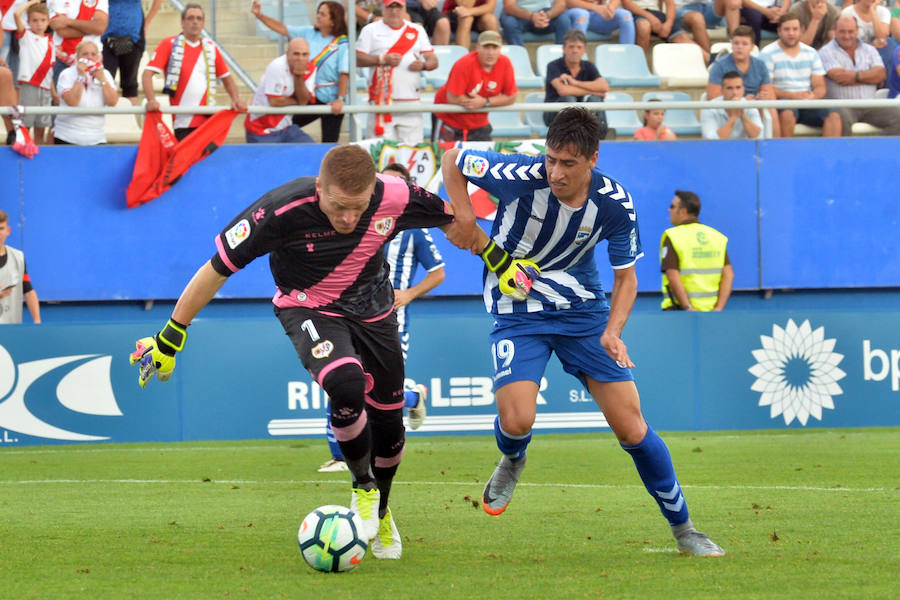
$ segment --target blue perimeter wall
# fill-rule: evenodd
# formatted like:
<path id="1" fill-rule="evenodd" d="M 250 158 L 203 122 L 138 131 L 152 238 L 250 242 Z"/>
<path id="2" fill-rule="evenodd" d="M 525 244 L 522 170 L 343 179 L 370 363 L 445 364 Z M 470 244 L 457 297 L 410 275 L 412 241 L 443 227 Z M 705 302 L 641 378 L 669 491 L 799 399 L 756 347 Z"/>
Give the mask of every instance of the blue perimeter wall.
<path id="1" fill-rule="evenodd" d="M 658 144 L 612 144 L 601 147 L 600 164 L 629 187 L 638 207 L 646 257 L 638 263 L 642 291 L 625 333 L 647 419 L 659 430 L 700 430 L 900 425 L 900 292 L 897 288 L 900 272 L 896 240 L 898 208 L 887 177 L 872 177 L 873 172 L 891 173 L 900 145 L 893 139 Z M 212 238 L 240 208 L 286 178 L 271 173 L 312 174 L 327 146 L 289 147 L 225 147 L 189 172 L 173 190 L 143 208 L 124 210 L 124 196 L 135 148 L 47 148 L 32 162 L 0 152 L 0 173 L 17 173 L 18 187 L 4 187 L 0 207 L 11 213 L 13 232 L 8 244 L 24 248 L 41 300 L 68 301 L 43 305 L 44 324 L 0 327 L 0 447 L 92 441 L 117 442 L 321 437 L 324 424 L 324 396 L 304 371 L 265 298 L 273 292 L 265 261 L 259 261 L 226 285 L 223 298 L 208 306 L 195 323 L 173 379 L 140 390 L 126 358 L 137 338 L 154 333 L 171 313 L 172 303 L 164 300 L 145 311 L 142 301 L 115 300 L 176 297 L 196 267 L 213 253 Z M 491 322 L 477 296 L 481 273 L 476 259 L 443 245 L 449 280 L 437 290 L 446 295 L 417 301 L 411 308 L 413 345 L 407 375 L 430 386 L 429 420 L 415 435 L 488 433 L 494 414 L 487 335 Z M 695 190 L 704 200 L 703 220 L 728 232 L 740 289 L 845 287 L 841 290 L 780 293 L 765 301 L 759 292 L 738 293 L 723 314 L 660 313 L 658 309 L 656 249 L 675 187 Z M 541 390 L 537 431 L 597 431 L 608 427 L 580 384 L 551 359 Z M 845 190 L 835 173 L 860 175 Z"/>

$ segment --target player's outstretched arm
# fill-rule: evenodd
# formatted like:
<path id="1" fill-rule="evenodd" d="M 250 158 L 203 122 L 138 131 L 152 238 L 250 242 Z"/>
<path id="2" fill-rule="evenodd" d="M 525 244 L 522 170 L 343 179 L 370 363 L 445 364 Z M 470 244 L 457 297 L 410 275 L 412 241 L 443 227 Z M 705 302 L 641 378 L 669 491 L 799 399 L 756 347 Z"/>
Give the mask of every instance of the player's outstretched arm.
<path id="1" fill-rule="evenodd" d="M 143 389 L 154 374 L 162 381 L 166 381 L 170 378 L 175 366 L 175 354 L 184 348 L 187 336 L 186 328 L 203 307 L 212 299 L 228 278 L 216 272 L 208 260 L 194 275 L 177 301 L 172 317 L 157 334 L 136 341 L 136 350 L 129 356 L 130 364 L 139 366 L 139 384 Z"/>
<path id="2" fill-rule="evenodd" d="M 607 326 L 601 337 L 601 344 L 613 359 L 625 367 L 631 368 L 635 366 L 628 355 L 626 346 L 620 337 L 631 311 L 636 298 L 637 282 L 635 269 L 633 265 L 627 268 L 614 270 L 614 281 L 611 296 L 609 316 Z"/>
<path id="3" fill-rule="evenodd" d="M 467 189 L 468 181 L 455 163 L 460 149 L 451 149 L 443 155 L 441 168 L 444 185 L 453 210 L 454 220 L 444 231 L 448 240 L 459 248 L 477 253 L 483 249 L 485 242 L 477 233 L 482 230 L 477 226 L 474 210 Z"/>

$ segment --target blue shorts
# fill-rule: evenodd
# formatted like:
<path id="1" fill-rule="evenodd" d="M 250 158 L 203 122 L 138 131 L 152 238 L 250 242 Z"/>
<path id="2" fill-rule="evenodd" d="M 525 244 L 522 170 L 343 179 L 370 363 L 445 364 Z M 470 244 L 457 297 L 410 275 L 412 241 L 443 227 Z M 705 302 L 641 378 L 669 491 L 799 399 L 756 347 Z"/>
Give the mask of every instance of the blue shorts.
<path id="1" fill-rule="evenodd" d="M 697 3 L 687 4 L 677 9 L 673 32 L 670 37 L 674 36 L 680 33 L 688 33 L 683 22 L 684 15 L 688 12 L 700 12 L 704 17 L 707 29 L 714 29 L 722 26 L 724 20 L 724 16 L 716 15 L 714 7 L 714 2 L 695 2 Z"/>
<path id="2" fill-rule="evenodd" d="M 780 113 L 789 111 L 793 113 L 797 123 L 813 127 L 822 127 L 826 118 L 832 113 L 837 113 L 839 109 L 831 108 L 824 108 L 820 109 L 782 109 L 778 111 Z"/>
<path id="3" fill-rule="evenodd" d="M 533 381 L 539 385 L 552 352 L 556 353 L 565 371 L 577 378 L 587 387 L 586 375 L 599 382 L 634 381 L 630 369 L 618 365 L 600 344 L 600 338 L 606 324 L 606 314 L 592 331 L 584 335 L 584 329 L 573 331 L 562 324 L 555 333 L 534 333 L 534 328 L 526 323 L 510 326 L 496 326 L 490 335 L 493 370 L 493 386 L 495 391 L 507 384 L 519 381 Z"/>

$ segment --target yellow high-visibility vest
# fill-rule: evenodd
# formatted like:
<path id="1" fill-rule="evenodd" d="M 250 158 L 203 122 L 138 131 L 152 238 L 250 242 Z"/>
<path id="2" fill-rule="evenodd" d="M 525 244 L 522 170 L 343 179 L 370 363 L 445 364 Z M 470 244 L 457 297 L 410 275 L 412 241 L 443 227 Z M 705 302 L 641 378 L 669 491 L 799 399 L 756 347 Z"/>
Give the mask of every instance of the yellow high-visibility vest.
<path id="1" fill-rule="evenodd" d="M 726 256 L 727 237 L 711 227 L 695 222 L 672 227 L 665 231 L 660 243 L 660 252 L 664 246 L 664 241 L 667 236 L 679 257 L 679 275 L 691 304 L 697 311 L 711 311 L 717 302 L 718 291 Z M 675 295 L 670 291 L 668 277 L 662 273 L 663 310 L 676 305 L 673 301 Z"/>

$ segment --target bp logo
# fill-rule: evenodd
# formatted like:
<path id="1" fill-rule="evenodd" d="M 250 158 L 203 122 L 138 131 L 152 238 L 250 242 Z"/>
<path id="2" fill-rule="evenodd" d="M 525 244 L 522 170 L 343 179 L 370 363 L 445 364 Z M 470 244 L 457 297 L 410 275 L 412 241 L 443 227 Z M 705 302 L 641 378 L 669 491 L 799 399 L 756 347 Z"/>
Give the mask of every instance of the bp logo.
<path id="1" fill-rule="evenodd" d="M 821 421 L 823 408 L 834 410 L 833 397 L 843 393 L 838 381 L 847 375 L 838 366 L 845 356 L 834 352 L 836 339 L 825 339 L 824 326 L 813 330 L 808 319 L 798 326 L 790 318 L 784 329 L 774 323 L 772 336 L 760 335 L 762 347 L 752 352 L 756 362 L 749 370 L 756 378 L 750 389 L 761 393 L 759 406 L 770 406 L 770 418 L 782 416 L 787 426 L 795 419 L 805 426 L 810 416 Z"/>

